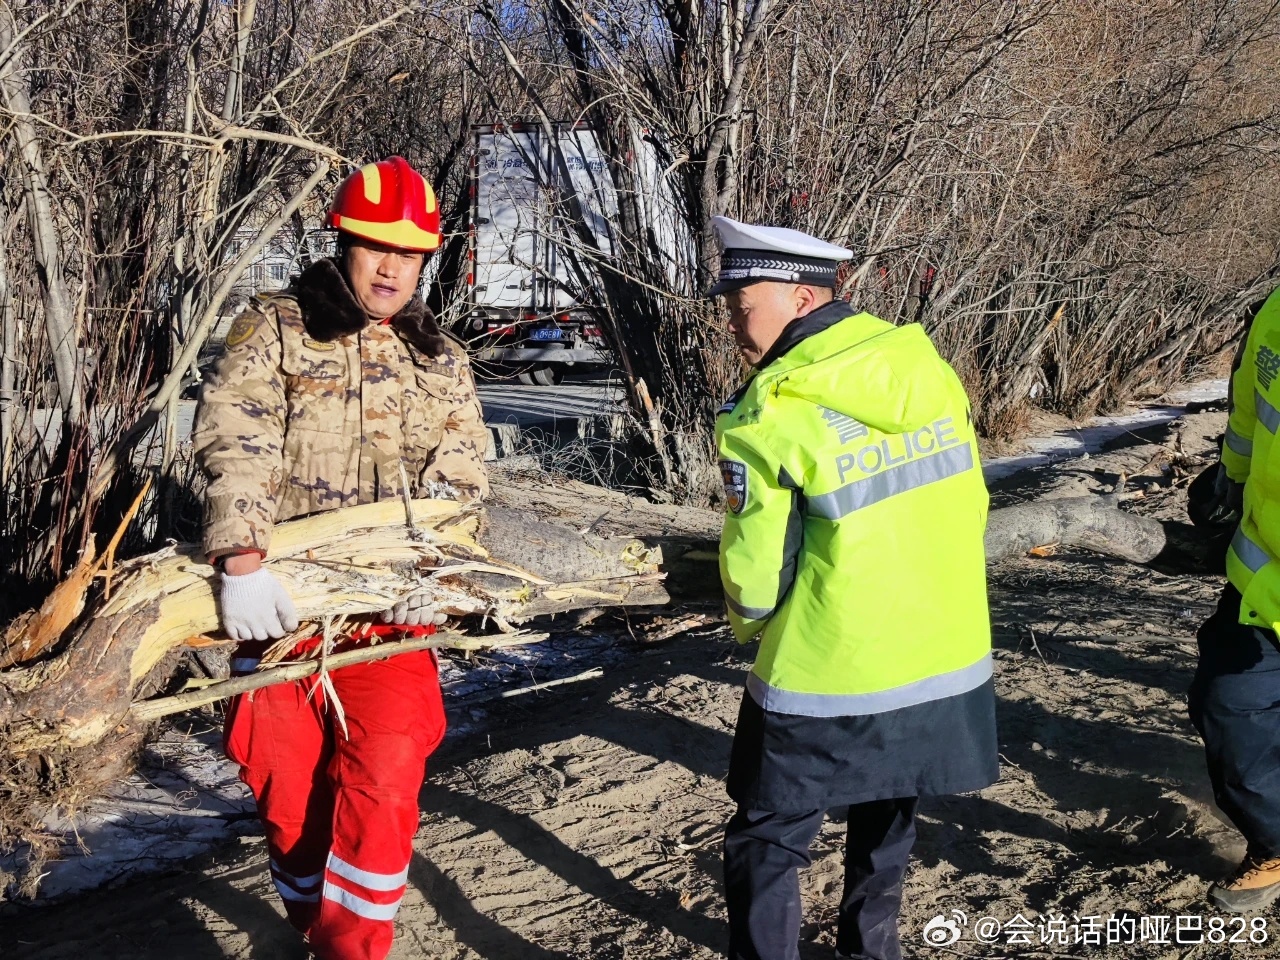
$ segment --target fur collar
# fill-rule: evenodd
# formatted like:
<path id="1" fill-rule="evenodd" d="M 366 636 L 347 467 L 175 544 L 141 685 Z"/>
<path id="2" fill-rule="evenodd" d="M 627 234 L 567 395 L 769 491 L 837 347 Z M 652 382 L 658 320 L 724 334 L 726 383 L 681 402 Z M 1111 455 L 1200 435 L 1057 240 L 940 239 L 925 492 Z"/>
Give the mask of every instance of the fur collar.
<path id="1" fill-rule="evenodd" d="M 295 280 L 291 291 L 298 301 L 308 335 L 321 342 L 331 342 L 359 332 L 371 321 L 358 303 L 336 261 L 325 258 L 310 265 Z M 433 314 L 416 293 L 407 305 L 393 317 L 390 326 L 404 340 L 429 357 L 437 357 L 446 351 L 444 337 Z"/>

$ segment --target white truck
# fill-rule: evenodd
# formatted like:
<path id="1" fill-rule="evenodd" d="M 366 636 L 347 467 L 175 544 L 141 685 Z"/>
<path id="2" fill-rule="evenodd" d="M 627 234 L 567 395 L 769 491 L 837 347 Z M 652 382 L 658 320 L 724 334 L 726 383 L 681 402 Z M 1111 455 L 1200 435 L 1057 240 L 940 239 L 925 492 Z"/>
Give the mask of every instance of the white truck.
<path id="1" fill-rule="evenodd" d="M 548 385 L 558 382 L 568 368 L 608 363 L 609 357 L 591 295 L 599 260 L 613 256 L 618 207 L 617 192 L 594 131 L 587 124 L 557 123 L 550 138 L 540 124 L 494 124 L 475 126 L 465 310 L 454 331 L 466 341 L 479 370 L 517 376 L 522 382 Z M 582 236 L 582 227 L 589 231 L 590 243 Z M 578 203 L 566 202 L 570 194 Z"/>

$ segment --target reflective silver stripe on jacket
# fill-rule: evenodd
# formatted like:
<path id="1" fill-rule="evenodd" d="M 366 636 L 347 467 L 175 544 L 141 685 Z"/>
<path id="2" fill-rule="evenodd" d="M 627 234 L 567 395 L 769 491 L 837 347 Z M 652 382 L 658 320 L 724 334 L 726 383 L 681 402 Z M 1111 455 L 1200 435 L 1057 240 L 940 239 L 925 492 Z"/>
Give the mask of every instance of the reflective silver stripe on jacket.
<path id="1" fill-rule="evenodd" d="M 1235 453 L 1243 457 L 1252 457 L 1253 451 L 1253 443 L 1251 439 L 1243 437 L 1228 425 L 1225 434 L 1224 440 L 1227 447 Z"/>
<path id="2" fill-rule="evenodd" d="M 966 443 L 926 457 L 899 465 L 874 475 L 855 481 L 829 493 L 808 498 L 806 510 L 811 515 L 830 520 L 837 520 L 853 512 L 888 498 L 962 473 L 974 467 L 972 447 Z"/>
<path id="3" fill-rule="evenodd" d="M 776 607 L 760 608 L 746 606 L 738 602 L 726 593 L 725 597 L 726 605 L 735 613 L 747 620 L 761 620 L 766 619 L 774 613 Z"/>
<path id="4" fill-rule="evenodd" d="M 992 654 L 988 653 L 974 663 L 955 671 L 927 678 L 887 690 L 867 693 L 839 694 L 802 693 L 773 687 L 752 673 L 748 675 L 747 687 L 753 698 L 762 709 L 777 713 L 823 718 L 877 714 L 963 694 L 985 683 L 993 674 Z"/>
<path id="5" fill-rule="evenodd" d="M 1255 388 L 1255 407 L 1257 418 L 1262 425 L 1270 432 L 1274 434 L 1280 431 L 1280 412 L 1263 395 L 1260 391 Z"/>
<path id="6" fill-rule="evenodd" d="M 1241 562 L 1251 571 L 1256 573 L 1272 559 L 1265 549 L 1248 538 L 1243 531 L 1238 529 L 1231 543 L 1231 548 Z"/>

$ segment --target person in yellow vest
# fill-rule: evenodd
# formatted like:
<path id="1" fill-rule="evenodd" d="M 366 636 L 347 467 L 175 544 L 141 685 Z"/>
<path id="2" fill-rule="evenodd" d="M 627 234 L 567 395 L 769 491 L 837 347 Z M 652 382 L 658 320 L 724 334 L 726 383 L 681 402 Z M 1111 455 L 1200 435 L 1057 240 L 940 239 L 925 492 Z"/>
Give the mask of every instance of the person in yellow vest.
<path id="1" fill-rule="evenodd" d="M 731 332 L 752 373 L 718 413 L 716 435 L 727 506 L 720 548 L 720 567 L 730 623 L 738 641 L 761 644 L 747 681 L 732 749 L 726 788 L 739 807 L 726 828 L 724 862 L 731 960 L 796 960 L 801 919 L 798 868 L 810 864 L 809 847 L 828 811 L 848 811 L 844 891 L 839 913 L 837 957 L 897 960 L 901 955 L 897 921 L 919 796 L 979 790 L 998 778 L 990 633 L 983 542 L 988 504 L 966 392 L 919 325 L 896 326 L 833 299 L 838 264 L 852 253 L 794 230 L 749 225 L 718 216 L 712 221 L 724 248 L 718 280 L 709 295 L 726 297 Z"/>
<path id="2" fill-rule="evenodd" d="M 1199 629 L 1199 657 L 1189 696 L 1189 713 L 1204 742 L 1207 764 L 1216 802 L 1248 842 L 1244 860 L 1233 875 L 1209 886 L 1208 898 L 1221 909 L 1242 913 L 1257 913 L 1280 897 L 1280 640 L 1280 445 L 1275 441 L 1280 424 L 1280 296 L 1278 289 L 1258 309 L 1231 381 L 1230 414 L 1221 452 L 1221 463 L 1201 512 L 1210 520 L 1240 517 L 1226 557 L 1228 579 L 1215 614 Z"/>

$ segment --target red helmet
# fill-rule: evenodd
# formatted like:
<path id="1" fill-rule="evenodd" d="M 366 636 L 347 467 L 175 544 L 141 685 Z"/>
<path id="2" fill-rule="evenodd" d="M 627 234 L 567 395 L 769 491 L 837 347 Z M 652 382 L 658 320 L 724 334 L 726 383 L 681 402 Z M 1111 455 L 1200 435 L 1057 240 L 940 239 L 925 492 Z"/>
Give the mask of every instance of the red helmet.
<path id="1" fill-rule="evenodd" d="M 343 181 L 338 188 L 326 220 L 327 226 L 359 237 L 402 249 L 425 252 L 437 250 L 441 241 L 440 215 L 433 188 L 403 157 L 395 156 L 366 165 Z"/>

